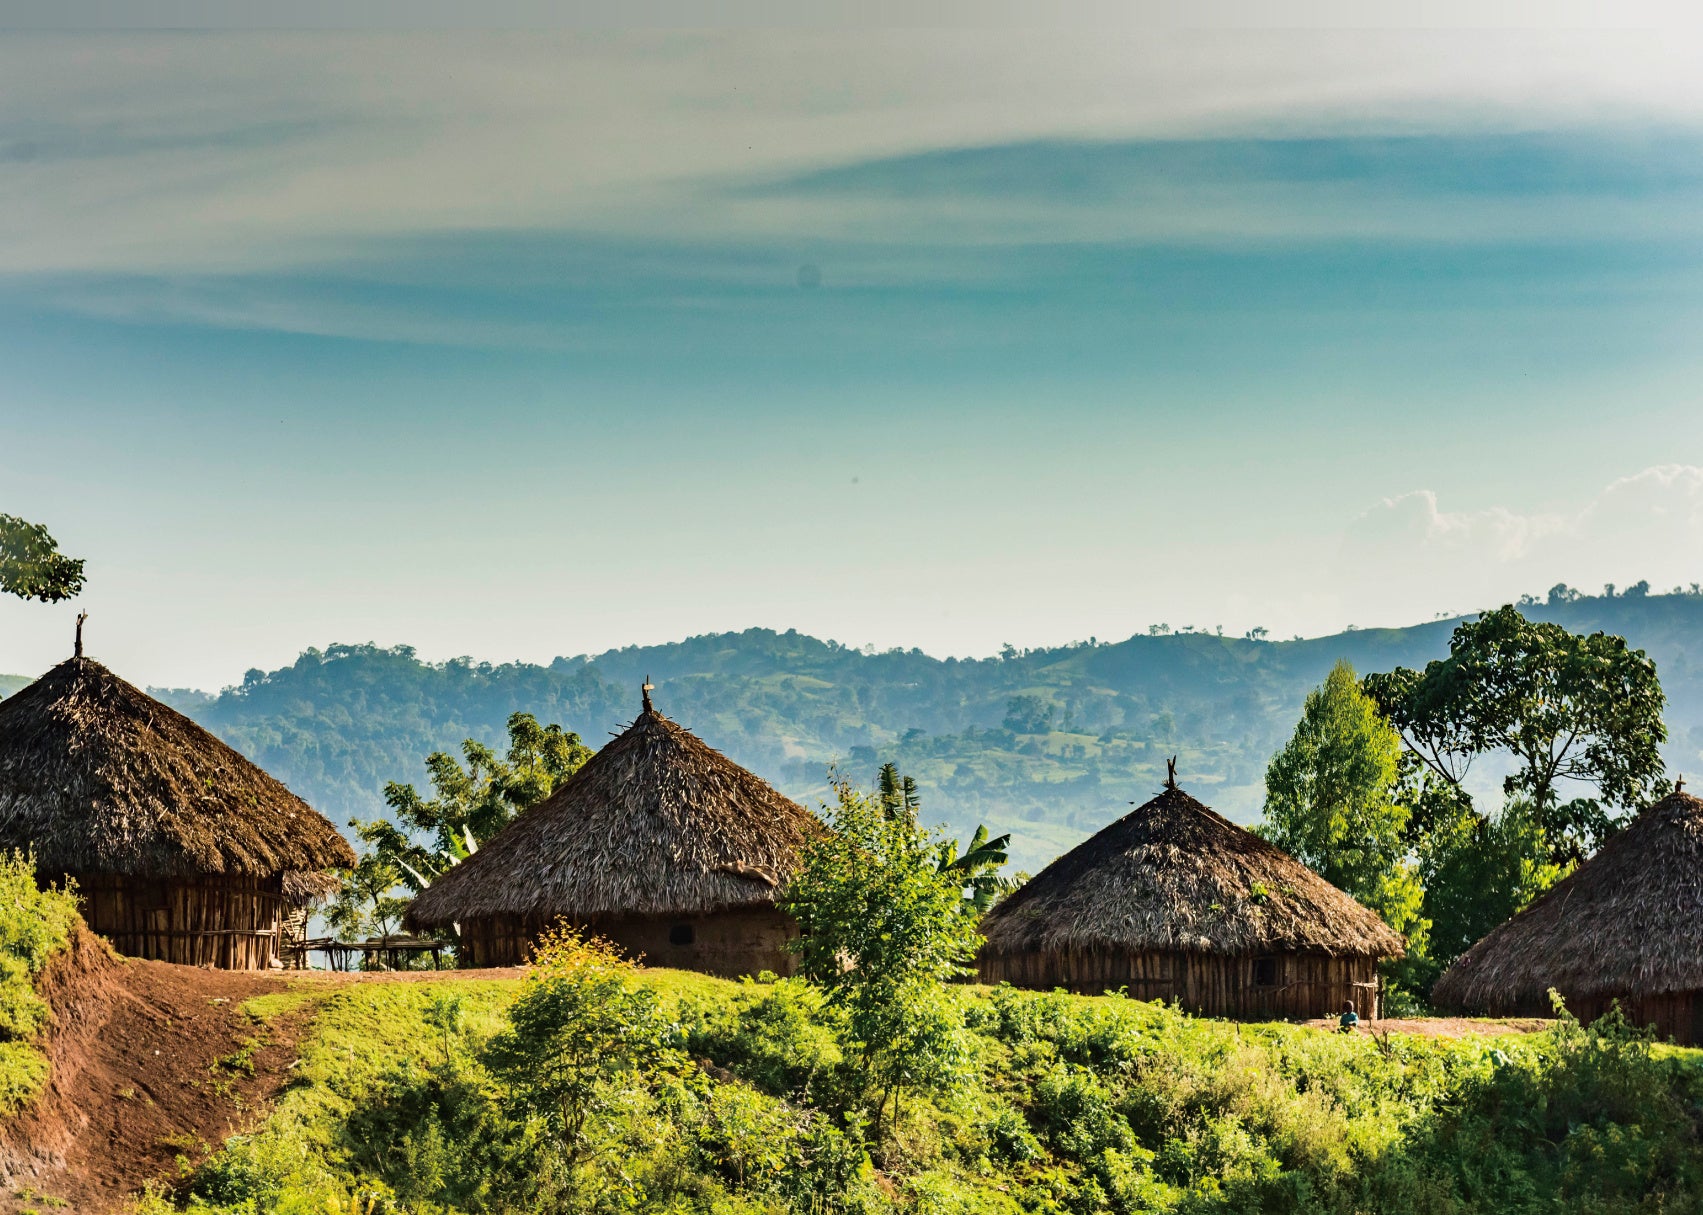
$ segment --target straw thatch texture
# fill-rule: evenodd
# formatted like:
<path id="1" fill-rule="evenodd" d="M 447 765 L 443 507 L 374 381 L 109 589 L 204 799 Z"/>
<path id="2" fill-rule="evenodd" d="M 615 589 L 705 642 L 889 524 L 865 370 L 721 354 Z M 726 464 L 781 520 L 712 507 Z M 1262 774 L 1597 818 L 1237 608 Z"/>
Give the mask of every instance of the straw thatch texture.
<path id="1" fill-rule="evenodd" d="M 1502 1015 L 1545 1014 L 1549 1009 L 1548 990 L 1556 988 L 1576 1014 L 1589 1018 L 1618 996 L 1638 1020 L 1655 1022 L 1664 1034 L 1703 1041 L 1703 976 L 1703 800 L 1677 792 L 1642 812 L 1576 871 L 1519 914 L 1484 937 L 1452 965 L 1434 986 L 1433 999 L 1439 1006 Z"/>
<path id="2" fill-rule="evenodd" d="M 0 848 L 33 849 L 41 874 L 107 874 L 150 878 L 236 876 L 272 879 L 288 871 L 315 871 L 354 865 L 354 852 L 333 826 L 284 786 L 197 725 L 87 658 L 72 658 L 0 704 Z"/>
<path id="3" fill-rule="evenodd" d="M 464 942 L 488 938 L 503 924 L 513 933 L 530 934 L 558 918 L 595 928 L 618 940 L 626 933 L 668 932 L 667 919 L 690 922 L 698 940 L 715 935 L 705 918 L 748 912 L 754 931 L 770 922 L 779 888 L 797 869 L 802 848 L 823 829 L 815 816 L 647 705 L 641 715 L 546 800 L 523 814 L 474 854 L 434 881 L 411 905 L 405 922 L 411 930 L 432 930 L 460 923 Z M 480 964 L 506 960 L 500 948 L 474 946 Z"/>
<path id="4" fill-rule="evenodd" d="M 1230 955 L 1287 952 L 1390 957 L 1404 953 L 1404 942 L 1376 914 L 1270 843 L 1222 818 L 1181 790 L 1172 787 L 1064 855 L 991 911 L 981 926 L 990 950 L 1005 951 L 1108 947 L 1136 951 L 1178 951 Z"/>
<path id="5" fill-rule="evenodd" d="M 334 873 L 298 871 L 284 871 L 281 881 L 281 892 L 284 903 L 293 908 L 308 909 L 329 899 L 341 886 L 341 879 Z"/>
<path id="6" fill-rule="evenodd" d="M 1376 961 L 1404 953 L 1404 941 L 1372 912 L 1270 843 L 1232 824 L 1172 785 L 1165 791 L 1060 858 L 990 912 L 981 925 L 986 941 L 979 959 L 983 981 L 1094 992 L 1126 986 L 1137 997 L 1180 1000 L 1186 1007 L 1218 1015 L 1322 1015 L 1352 1003 L 1365 1014 L 1377 1015 Z"/>

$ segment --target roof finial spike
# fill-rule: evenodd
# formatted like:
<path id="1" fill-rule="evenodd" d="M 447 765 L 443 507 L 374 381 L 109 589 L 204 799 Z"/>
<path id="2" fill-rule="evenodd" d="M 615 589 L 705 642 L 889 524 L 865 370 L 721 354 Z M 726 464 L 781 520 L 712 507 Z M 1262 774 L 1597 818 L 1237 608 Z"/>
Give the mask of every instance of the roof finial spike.
<path id="1" fill-rule="evenodd" d="M 83 630 L 83 625 L 89 614 L 85 611 L 80 611 L 76 618 L 76 624 L 74 646 L 74 658 L 80 658 L 84 657 Z"/>
<path id="2" fill-rule="evenodd" d="M 647 675 L 641 689 L 643 711 L 648 712 L 653 711 L 650 693 L 654 690 L 654 686 L 650 681 L 650 677 Z"/>
<path id="3" fill-rule="evenodd" d="M 1176 770 L 1177 756 L 1172 756 L 1167 761 L 1167 776 L 1164 787 L 1168 790 L 1174 790 L 1177 788 L 1176 777 Z"/>
<path id="4" fill-rule="evenodd" d="M 1684 789 L 1685 779 L 1682 774 L 1677 777 L 1674 788 L 1674 792 L 1677 793 L 1683 792 Z"/>

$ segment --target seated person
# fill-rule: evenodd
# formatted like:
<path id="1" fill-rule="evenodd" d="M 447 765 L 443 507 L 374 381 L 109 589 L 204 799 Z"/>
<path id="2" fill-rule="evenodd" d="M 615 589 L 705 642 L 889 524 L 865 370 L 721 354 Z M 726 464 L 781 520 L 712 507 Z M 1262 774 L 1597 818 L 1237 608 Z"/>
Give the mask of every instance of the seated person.
<path id="1" fill-rule="evenodd" d="M 1339 1018 L 1339 1032 L 1354 1032 L 1360 1021 L 1353 1002 L 1345 1002 L 1342 1013 Z"/>

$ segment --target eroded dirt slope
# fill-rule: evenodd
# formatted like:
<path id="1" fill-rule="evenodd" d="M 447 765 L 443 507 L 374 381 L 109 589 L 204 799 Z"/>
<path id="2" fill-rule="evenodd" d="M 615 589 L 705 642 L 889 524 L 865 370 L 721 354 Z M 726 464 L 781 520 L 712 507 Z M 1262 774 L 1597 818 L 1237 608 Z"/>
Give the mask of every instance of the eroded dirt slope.
<path id="1" fill-rule="evenodd" d="M 65 953 L 52 961 L 39 986 L 56 1014 L 47 1044 L 53 1067 L 49 1088 L 28 1111 L 0 1125 L 0 1215 L 31 1208 L 103 1215 L 118 1209 L 149 1180 L 175 1176 L 178 1156 L 199 1159 L 209 1147 L 251 1122 L 286 1079 L 305 1016 L 292 1014 L 260 1026 L 240 1010 L 243 1000 L 282 988 L 288 980 L 278 975 L 208 970 L 115 957 L 99 939 L 83 930 Z"/>

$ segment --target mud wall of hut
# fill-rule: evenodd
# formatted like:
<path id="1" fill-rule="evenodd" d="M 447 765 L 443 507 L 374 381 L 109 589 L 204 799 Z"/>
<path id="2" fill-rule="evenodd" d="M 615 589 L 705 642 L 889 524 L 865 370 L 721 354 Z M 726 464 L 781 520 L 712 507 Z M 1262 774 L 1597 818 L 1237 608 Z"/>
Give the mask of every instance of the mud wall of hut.
<path id="1" fill-rule="evenodd" d="M 158 879 L 96 874 L 74 875 L 83 915 L 91 930 L 108 939 L 117 951 L 128 956 L 224 969 L 267 969 L 276 956 L 282 901 L 281 878 L 224 877 Z"/>
<path id="2" fill-rule="evenodd" d="M 1138 953 L 1111 949 L 1007 953 L 984 951 L 978 963 L 982 982 L 1043 990 L 1061 988 L 1084 995 L 1124 989 L 1135 999 L 1175 1001 L 1189 1011 L 1208 1015 L 1253 1019 L 1307 1019 L 1338 1014 L 1351 1002 L 1360 1016 L 1371 1020 L 1381 1014 L 1375 958 L 1295 954 L 1226 956 L 1175 952 Z"/>
<path id="3" fill-rule="evenodd" d="M 637 916 L 593 920 L 576 926 L 614 942 L 631 956 L 642 956 L 645 964 L 685 969 L 727 977 L 758 974 L 766 970 L 782 976 L 793 974 L 796 962 L 786 945 L 798 933 L 793 919 L 772 907 L 677 917 Z M 556 921 L 541 917 L 493 916 L 463 921 L 460 927 L 459 965 L 480 968 L 518 964 L 529 959 L 540 934 Z"/>

